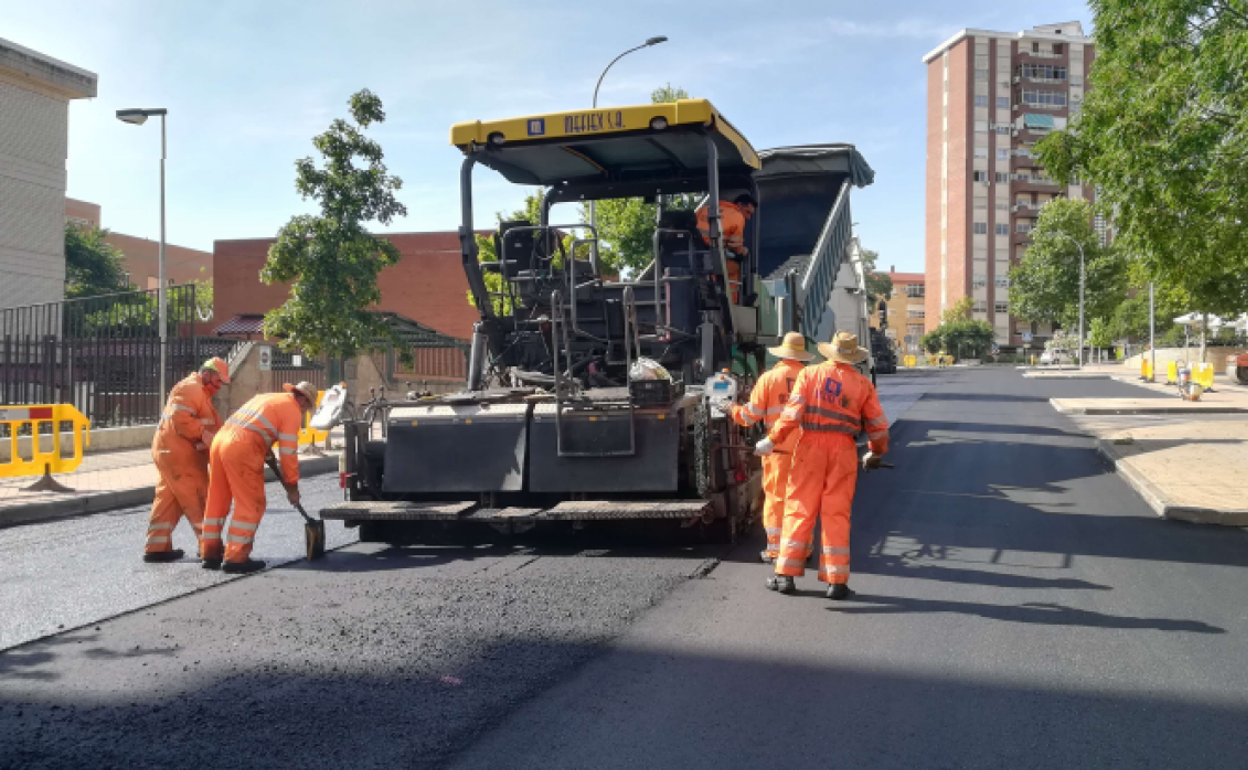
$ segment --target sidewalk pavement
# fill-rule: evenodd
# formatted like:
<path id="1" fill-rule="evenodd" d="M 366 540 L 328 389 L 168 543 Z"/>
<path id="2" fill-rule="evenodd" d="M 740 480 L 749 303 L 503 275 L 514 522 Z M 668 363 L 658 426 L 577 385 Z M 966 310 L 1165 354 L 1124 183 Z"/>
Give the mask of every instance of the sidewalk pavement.
<path id="1" fill-rule="evenodd" d="M 150 503 L 153 498 L 158 475 L 148 447 L 144 448 L 87 454 L 78 469 L 70 473 L 54 474 L 54 480 L 75 491 L 67 493 L 43 492 L 26 492 L 21 490 L 38 481 L 39 477 L 7 478 L 0 480 L 0 528 Z M 338 471 L 338 453 L 331 452 L 324 456 L 300 454 L 300 474 L 304 478 Z M 342 446 L 341 431 L 337 431 L 335 446 Z M 266 478 L 272 481 L 272 473 L 266 469 Z"/>
<path id="2" fill-rule="evenodd" d="M 1076 424 L 1096 438 L 1098 451 L 1160 517 L 1201 523 L 1248 527 L 1248 413 L 1248 389 L 1223 377 L 1215 381 L 1214 390 L 1204 394 L 1199 402 L 1182 401 L 1173 385 L 1140 382 L 1137 372 L 1123 370 L 1120 365 L 1086 367 L 1083 376 L 1107 376 L 1141 388 L 1141 397 L 1124 399 L 1052 399 L 1055 410 L 1069 414 Z"/>

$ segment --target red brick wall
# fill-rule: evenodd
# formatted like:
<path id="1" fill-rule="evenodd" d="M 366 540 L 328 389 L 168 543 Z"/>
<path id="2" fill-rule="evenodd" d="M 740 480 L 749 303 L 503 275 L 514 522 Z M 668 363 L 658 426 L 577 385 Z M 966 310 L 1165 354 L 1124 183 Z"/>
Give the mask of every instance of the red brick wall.
<path id="1" fill-rule="evenodd" d="M 948 105 L 949 127 L 948 234 L 948 283 L 945 308 L 950 307 L 962 298 L 970 294 L 972 227 L 971 175 L 973 151 L 973 75 L 974 39 L 967 37 L 951 49 L 949 59 L 949 101 Z M 939 324 L 940 316 L 939 310 L 934 319 L 928 317 L 929 330 Z"/>
<path id="2" fill-rule="evenodd" d="M 468 339 L 479 314 L 467 301 L 467 283 L 462 267 L 458 235 L 452 232 L 397 234 L 386 237 L 398 247 L 402 257 L 398 264 L 383 271 L 379 278 L 382 294 L 380 309 L 395 312 L 457 338 Z M 213 270 L 215 281 L 214 327 L 236 315 L 247 313 L 264 313 L 283 303 L 288 295 L 288 287 L 279 285 L 268 286 L 260 282 L 258 275 L 267 257 L 267 252 L 274 239 L 220 240 L 214 243 Z"/>
<path id="3" fill-rule="evenodd" d="M 941 213 L 941 193 L 943 74 L 943 59 L 939 56 L 928 63 L 927 111 L 926 191 L 925 272 L 926 276 L 925 327 L 928 332 L 935 327 L 939 315 L 941 286 L 940 255 Z"/>

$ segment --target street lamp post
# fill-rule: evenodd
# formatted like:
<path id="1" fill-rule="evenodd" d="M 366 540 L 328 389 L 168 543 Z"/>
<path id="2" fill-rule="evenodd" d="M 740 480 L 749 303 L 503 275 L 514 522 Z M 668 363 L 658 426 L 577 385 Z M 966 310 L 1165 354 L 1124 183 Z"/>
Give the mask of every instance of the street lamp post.
<path id="1" fill-rule="evenodd" d="M 161 117 L 160 203 L 160 233 L 158 267 L 158 304 L 159 376 L 160 400 L 167 394 L 167 302 L 166 255 L 165 171 L 167 151 L 166 144 L 166 108 L 129 108 L 116 110 L 116 117 L 123 122 L 135 125 L 143 125 L 149 117 L 157 116 Z"/>
<path id="2" fill-rule="evenodd" d="M 598 93 L 602 82 L 610 68 L 623 57 L 633 52 L 665 42 L 669 39 L 665 35 L 648 38 L 642 45 L 624 51 L 612 60 L 601 73 L 595 87 L 592 102 L 592 108 L 596 109 Z M 593 238 L 592 248 L 595 263 L 597 263 L 599 254 L 596 215 L 596 201 L 591 200 L 589 204 L 590 222 Z"/>

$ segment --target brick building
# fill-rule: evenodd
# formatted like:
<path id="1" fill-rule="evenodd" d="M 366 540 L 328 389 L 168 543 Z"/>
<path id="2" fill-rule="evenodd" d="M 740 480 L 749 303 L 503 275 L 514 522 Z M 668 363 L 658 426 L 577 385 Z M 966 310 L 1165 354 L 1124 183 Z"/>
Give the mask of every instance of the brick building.
<path id="1" fill-rule="evenodd" d="M 131 283 L 142 289 L 156 289 L 159 283 L 159 241 L 111 232 L 104 241 L 120 250 L 124 255 L 126 268 Z M 211 278 L 213 271 L 213 255 L 209 252 L 173 245 L 166 243 L 166 278 L 176 285 Z M 65 217 L 69 221 L 85 225 L 102 226 L 101 207 L 97 204 L 65 198 Z"/>
<path id="2" fill-rule="evenodd" d="M 382 296 L 379 309 L 394 312 L 453 337 L 465 340 L 471 336 L 473 323 L 480 318 L 467 299 L 468 284 L 463 271 L 458 233 L 452 232 L 429 232 L 385 235 L 398 248 L 402 257 L 398 264 L 383 271 L 379 278 Z M 275 239 L 216 240 L 213 253 L 215 324 L 224 323 L 237 316 L 261 315 L 285 302 L 289 292 L 285 285 L 266 285 L 259 281 L 258 274 Z"/>
<path id="3" fill-rule="evenodd" d="M 1008 271 L 1024 255 L 1041 206 L 1056 197 L 1092 197 L 1092 189 L 1078 185 L 1062 187 L 1047 177 L 1033 156 L 1034 143 L 1052 130 L 1064 128 L 1071 113 L 1082 104 L 1088 69 L 1093 62 L 1094 47 L 1078 22 L 1066 22 L 1013 33 L 964 29 L 924 57 L 928 76 L 926 186 L 926 329 L 936 328 L 943 311 L 964 297 L 974 298 L 973 317 L 991 323 L 1001 346 L 1016 346 L 1035 336 L 1037 340 L 1051 334 L 1051 330 L 1016 321 L 1010 316 Z"/>
<path id="4" fill-rule="evenodd" d="M 64 244 L 64 201 L 67 179 L 69 101 L 97 96 L 98 75 L 0 39 L 0 308 L 63 300 L 65 273 Z"/>
<path id="5" fill-rule="evenodd" d="M 916 354 L 920 352 L 918 342 L 925 332 L 925 275 L 921 273 L 898 273 L 893 267 L 887 274 L 893 283 L 893 292 L 886 304 L 887 321 L 888 327 L 885 331 L 886 336 L 892 341 L 895 349 L 904 354 Z M 879 329 L 880 325 L 878 307 L 871 315 L 871 327 Z"/>

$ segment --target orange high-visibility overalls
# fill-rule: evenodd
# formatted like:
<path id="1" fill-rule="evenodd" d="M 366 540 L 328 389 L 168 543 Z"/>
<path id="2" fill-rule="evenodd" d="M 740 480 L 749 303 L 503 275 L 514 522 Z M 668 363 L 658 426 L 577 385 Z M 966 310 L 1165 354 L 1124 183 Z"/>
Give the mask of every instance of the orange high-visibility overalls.
<path id="1" fill-rule="evenodd" d="M 734 405 L 732 415 L 737 424 L 747 427 L 761 421 L 769 432 L 788 402 L 798 377 L 805 367 L 803 363 L 792 360 L 781 360 L 775 367 L 761 376 L 752 391 L 749 402 L 743 405 Z M 787 487 L 793 458 L 792 453 L 798 441 L 800 429 L 790 433 L 785 443 L 777 446 L 777 452 L 762 458 L 764 499 L 763 522 L 767 539 L 766 555 L 775 559 L 779 554 L 778 546 L 782 532 Z"/>
<path id="2" fill-rule="evenodd" d="M 172 551 L 172 531 L 184 515 L 199 539 L 209 482 L 208 451 L 195 448 L 197 443 L 209 444 L 222 424 L 198 373 L 193 373 L 173 387 L 152 442 L 152 454 L 159 476 L 149 522 L 145 553 Z"/>
<path id="3" fill-rule="evenodd" d="M 803 576 L 805 563 L 813 546 L 812 536 L 816 515 L 822 522 L 819 580 L 828 583 L 847 583 L 850 571 L 850 518 L 859 462 L 854 437 L 862 430 L 866 430 L 872 452 L 882 455 L 888 451 L 888 422 L 871 381 L 848 364 L 827 362 L 801 371 L 788 404 L 768 436 L 778 447 L 800 427 L 802 432 L 796 448 L 788 486 L 780 553 L 775 565 L 776 575 Z"/>
<path id="4" fill-rule="evenodd" d="M 725 250 L 735 255 L 743 256 L 745 247 L 744 243 L 745 217 L 736 204 L 722 199 L 719 203 L 720 225 Z M 729 258 L 727 262 L 728 278 L 731 290 L 731 296 L 734 303 L 739 301 L 741 265 L 739 261 Z M 711 235 L 709 221 L 708 207 L 704 205 L 696 211 L 697 227 L 703 238 L 705 244 L 709 245 Z"/>
<path id="5" fill-rule="evenodd" d="M 259 394 L 247 402 L 229 419 L 214 440 L 210 452 L 210 483 L 206 510 L 203 521 L 203 556 L 205 560 L 222 558 L 222 534 L 232 499 L 235 505 L 233 517 L 225 534 L 224 560 L 228 562 L 246 562 L 250 554 L 255 535 L 266 506 L 264 479 L 265 457 L 277 443 L 283 479 L 289 485 L 297 484 L 299 477 L 297 454 L 298 433 L 302 426 L 302 411 L 291 393 Z"/>

